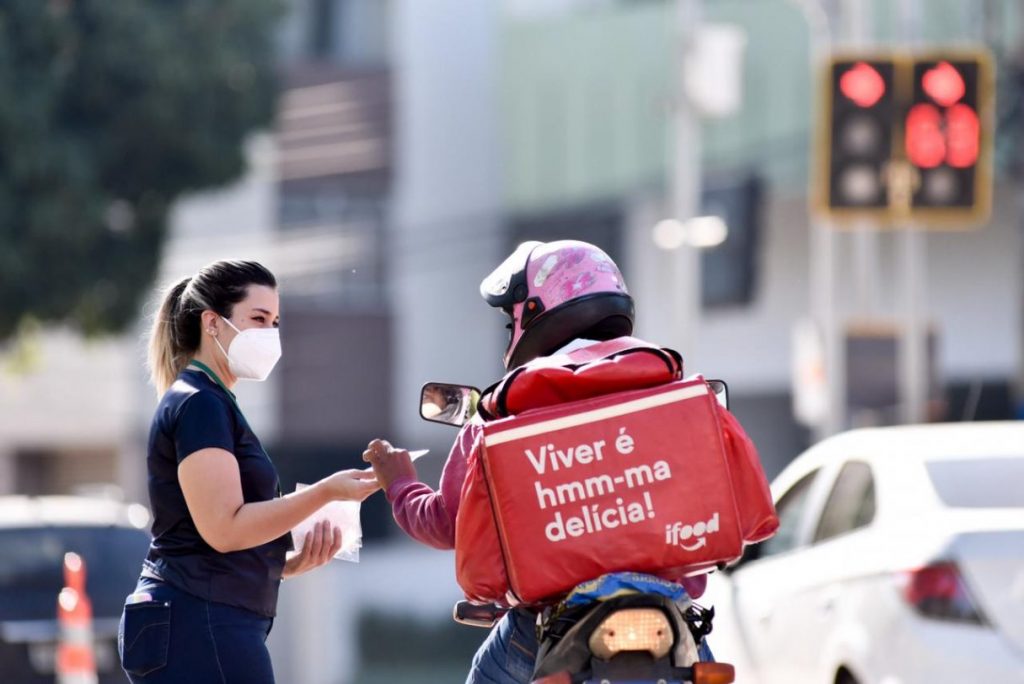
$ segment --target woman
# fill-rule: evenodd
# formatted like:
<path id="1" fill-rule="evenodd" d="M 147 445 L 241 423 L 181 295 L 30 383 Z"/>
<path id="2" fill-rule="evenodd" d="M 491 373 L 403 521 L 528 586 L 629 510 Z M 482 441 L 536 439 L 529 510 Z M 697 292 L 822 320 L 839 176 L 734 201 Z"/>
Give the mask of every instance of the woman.
<path id="1" fill-rule="evenodd" d="M 170 287 L 154 322 L 148 355 L 152 378 L 161 396 L 151 427 L 147 460 L 150 500 L 154 516 L 153 539 L 135 592 L 126 599 L 119 636 L 120 661 L 132 682 L 273 683 L 274 675 L 265 642 L 273 621 L 280 581 L 324 564 L 341 548 L 340 530 L 320 524 L 306 536 L 301 552 L 285 559 L 292 546 L 289 530 L 332 500 L 363 500 L 379 487 L 372 473 L 354 470 L 340 471 L 301 491 L 281 497 L 276 470 L 238 406 L 231 390 L 238 379 L 265 380 L 280 356 L 278 295 L 274 276 L 257 262 L 219 261 Z"/>

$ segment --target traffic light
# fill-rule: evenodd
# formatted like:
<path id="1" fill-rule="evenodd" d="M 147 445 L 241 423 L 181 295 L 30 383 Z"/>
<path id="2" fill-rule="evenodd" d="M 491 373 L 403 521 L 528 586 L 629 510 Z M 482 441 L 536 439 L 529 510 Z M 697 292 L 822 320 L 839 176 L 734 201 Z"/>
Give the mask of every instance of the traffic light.
<path id="1" fill-rule="evenodd" d="M 884 175 L 892 155 L 894 123 L 896 119 L 894 82 L 896 65 L 893 59 L 866 59 L 862 60 L 836 60 L 831 63 L 829 111 L 826 205 L 830 211 L 849 209 L 880 212 L 886 210 L 888 202 Z"/>
<path id="2" fill-rule="evenodd" d="M 986 215 L 990 208 L 991 183 L 990 158 L 991 132 L 988 128 L 986 117 L 990 93 L 991 74 L 988 60 L 980 54 L 957 58 L 928 58 L 914 60 L 911 101 L 906 113 L 904 142 L 906 159 L 917 171 L 910 205 L 914 214 L 944 218 L 963 217 L 979 219 Z"/>
<path id="3" fill-rule="evenodd" d="M 917 55 L 894 52 L 863 54 L 831 59 L 826 77 L 824 131 L 819 139 L 818 210 L 836 219 L 863 217 L 885 224 L 913 221 L 962 225 L 984 221 L 990 211 L 992 175 L 991 167 L 993 76 L 990 56 L 984 48 Z"/>

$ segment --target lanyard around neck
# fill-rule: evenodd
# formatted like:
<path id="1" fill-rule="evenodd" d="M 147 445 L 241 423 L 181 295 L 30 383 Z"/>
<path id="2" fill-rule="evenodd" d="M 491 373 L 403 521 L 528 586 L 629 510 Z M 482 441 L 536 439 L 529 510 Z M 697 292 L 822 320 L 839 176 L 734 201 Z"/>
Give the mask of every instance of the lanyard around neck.
<path id="1" fill-rule="evenodd" d="M 237 405 L 237 400 L 234 393 L 229 389 L 226 386 L 216 373 L 207 365 L 193 358 L 188 364 L 205 373 L 228 394 L 232 401 Z"/>

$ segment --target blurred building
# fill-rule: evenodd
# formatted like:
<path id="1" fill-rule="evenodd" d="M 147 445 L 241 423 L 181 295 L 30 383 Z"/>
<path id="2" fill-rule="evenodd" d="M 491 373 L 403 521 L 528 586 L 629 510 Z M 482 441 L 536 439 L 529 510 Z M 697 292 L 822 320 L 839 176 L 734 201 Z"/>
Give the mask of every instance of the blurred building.
<path id="1" fill-rule="evenodd" d="M 137 452 L 136 406 L 140 403 L 137 378 L 140 361 L 132 339 L 110 339 L 85 342 L 71 331 L 56 327 L 27 333 L 0 363 L 0 493 L 40 494 L 82 492 L 109 493 L 111 483 L 138 482 L 139 473 L 124 455 Z"/>

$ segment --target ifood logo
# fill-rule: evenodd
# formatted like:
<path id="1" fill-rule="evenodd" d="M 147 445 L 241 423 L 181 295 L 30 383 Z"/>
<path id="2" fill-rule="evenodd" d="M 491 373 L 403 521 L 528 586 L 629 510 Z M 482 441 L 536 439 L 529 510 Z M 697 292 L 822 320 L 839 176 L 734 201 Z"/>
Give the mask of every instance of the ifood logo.
<path id="1" fill-rule="evenodd" d="M 715 512 L 709 521 L 692 524 L 686 524 L 679 522 L 666 525 L 666 544 L 677 545 L 686 550 L 692 552 L 701 548 L 707 544 L 706 535 L 719 532 L 719 513 Z"/>

